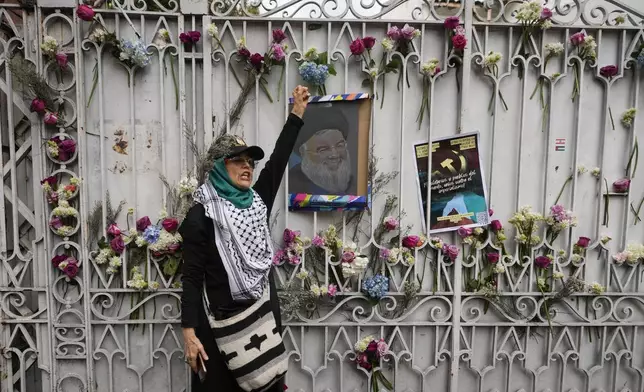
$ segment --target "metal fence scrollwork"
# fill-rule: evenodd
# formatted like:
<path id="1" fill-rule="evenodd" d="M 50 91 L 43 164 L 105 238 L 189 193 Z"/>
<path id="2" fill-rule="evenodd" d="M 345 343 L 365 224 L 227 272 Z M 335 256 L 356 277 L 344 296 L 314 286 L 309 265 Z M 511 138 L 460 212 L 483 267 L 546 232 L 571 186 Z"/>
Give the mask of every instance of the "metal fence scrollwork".
<path id="1" fill-rule="evenodd" d="M 644 64 L 644 10 L 613 0 L 576 0 L 527 3 L 517 0 L 468 1 L 186 0 L 99 1 L 86 5 L 67 0 L 0 3 L 0 142 L 2 149 L 0 200 L 0 380 L 1 391 L 190 391 L 180 326 L 181 238 L 176 231 L 203 170 L 202 151 L 220 132 L 233 132 L 271 151 L 288 111 L 289 92 L 299 83 L 329 94 L 374 93 L 369 136 L 369 174 L 373 206 L 366 212 L 289 213 L 287 196 L 282 188 L 270 223 L 277 251 L 275 262 L 283 303 L 284 339 L 290 354 L 289 391 L 317 391 L 397 391 L 644 391 L 643 331 L 644 322 L 642 186 L 639 153 L 641 68 Z M 492 222 L 483 228 L 427 236 L 413 156 L 413 143 L 477 130 Z"/>

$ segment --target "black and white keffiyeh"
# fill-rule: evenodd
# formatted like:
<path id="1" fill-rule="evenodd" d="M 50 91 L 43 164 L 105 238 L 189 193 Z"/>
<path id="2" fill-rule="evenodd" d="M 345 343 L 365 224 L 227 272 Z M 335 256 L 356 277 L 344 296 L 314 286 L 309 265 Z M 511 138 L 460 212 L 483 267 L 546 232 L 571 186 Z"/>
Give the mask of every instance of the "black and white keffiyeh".
<path id="1" fill-rule="evenodd" d="M 194 192 L 194 200 L 204 206 L 206 216 L 212 219 L 215 233 L 215 241 L 223 264 L 226 270 L 233 300 L 261 299 L 268 280 L 268 274 L 271 267 L 273 255 L 273 249 L 270 238 L 267 217 L 267 208 L 258 194 L 253 190 L 254 196 L 252 205 L 246 209 L 238 209 L 230 202 L 220 197 L 212 185 L 207 181 Z"/>

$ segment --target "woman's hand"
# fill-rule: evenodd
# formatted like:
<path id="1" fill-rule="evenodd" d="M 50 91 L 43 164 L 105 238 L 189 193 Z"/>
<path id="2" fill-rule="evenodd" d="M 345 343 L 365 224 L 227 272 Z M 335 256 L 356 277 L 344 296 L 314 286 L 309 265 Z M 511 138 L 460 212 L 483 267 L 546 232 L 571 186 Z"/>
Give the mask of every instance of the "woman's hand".
<path id="1" fill-rule="evenodd" d="M 303 118 L 304 113 L 308 104 L 308 100 L 310 96 L 308 89 L 309 88 L 299 85 L 293 90 L 292 96 L 293 94 L 293 106 L 292 113 L 296 115 L 301 118 Z"/>
<path id="2" fill-rule="evenodd" d="M 204 361 L 208 361 L 208 357 L 203 346 L 197 337 L 193 328 L 183 328 L 184 346 L 184 354 L 187 362 L 194 372 L 198 372 L 198 363 L 197 358 L 200 353 Z"/>

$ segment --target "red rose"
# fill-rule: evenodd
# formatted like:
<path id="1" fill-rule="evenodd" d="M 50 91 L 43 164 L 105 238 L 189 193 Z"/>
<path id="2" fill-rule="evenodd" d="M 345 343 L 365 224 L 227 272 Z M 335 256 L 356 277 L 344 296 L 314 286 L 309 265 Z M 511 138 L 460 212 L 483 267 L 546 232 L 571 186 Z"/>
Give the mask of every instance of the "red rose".
<path id="1" fill-rule="evenodd" d="M 488 262 L 494 264 L 496 264 L 499 260 L 500 255 L 497 253 L 488 253 L 487 256 Z"/>
<path id="2" fill-rule="evenodd" d="M 73 258 L 70 258 L 67 265 L 64 270 L 64 272 L 67 276 L 69 278 L 73 278 L 77 275 L 79 271 L 79 267 L 77 263 L 77 260 Z"/>
<path id="3" fill-rule="evenodd" d="M 64 255 L 57 255 L 53 257 L 51 261 L 54 267 L 57 268 L 58 268 L 60 263 L 66 260 L 67 260 L 68 257 L 67 256 L 63 254 Z"/>
<path id="4" fill-rule="evenodd" d="M 122 254 L 125 248 L 125 244 L 121 236 L 117 236 L 110 242 L 110 246 L 113 251 L 118 255 Z"/>
<path id="5" fill-rule="evenodd" d="M 49 176 L 41 181 L 41 185 L 43 185 L 47 184 L 51 187 L 52 187 L 56 186 L 57 182 L 56 177 L 54 176 Z"/>
<path id="6" fill-rule="evenodd" d="M 501 230 L 502 230 L 503 227 L 501 222 L 498 220 L 493 220 L 490 224 L 491 227 L 493 231 L 497 232 Z"/>
<path id="7" fill-rule="evenodd" d="M 250 51 L 245 47 L 242 47 L 238 49 L 237 54 L 239 57 L 244 58 L 249 58 L 251 55 Z"/>
<path id="8" fill-rule="evenodd" d="M 189 31 L 186 33 L 181 33 L 179 37 L 180 41 L 185 44 L 192 44 L 197 43 L 200 39 L 202 34 L 198 31 Z"/>
<path id="9" fill-rule="evenodd" d="M 87 21 L 91 21 L 93 20 L 95 16 L 95 12 L 91 7 L 87 5 L 82 4 L 78 6 L 76 13 L 78 17 L 82 20 Z"/>
<path id="10" fill-rule="evenodd" d="M 108 234 L 112 236 L 119 236 L 121 233 L 121 231 L 116 224 L 110 224 L 107 229 L 107 234 Z"/>
<path id="11" fill-rule="evenodd" d="M 276 29 L 272 31 L 273 42 L 278 44 L 282 42 L 287 38 L 286 35 L 283 30 L 279 29 Z"/>
<path id="12" fill-rule="evenodd" d="M 375 38 L 371 36 L 366 36 L 368 37 L 364 37 L 362 41 L 364 46 L 366 49 L 370 49 L 374 47 L 376 40 Z"/>
<path id="13" fill-rule="evenodd" d="M 145 216 L 136 221 L 137 232 L 143 232 L 148 227 L 152 224 L 148 216 Z"/>
<path id="14" fill-rule="evenodd" d="M 68 62 L 68 58 L 67 54 L 62 52 L 58 52 L 57 54 L 56 52 L 55 58 L 58 65 L 61 69 L 65 69 L 67 66 Z"/>
<path id="15" fill-rule="evenodd" d="M 444 27 L 449 30 L 453 30 L 460 25 L 460 22 L 459 17 L 455 16 L 451 16 L 447 18 L 446 18 L 444 22 Z"/>
<path id="16" fill-rule="evenodd" d="M 257 53 L 251 55 L 249 59 L 250 64 L 255 68 L 258 72 L 261 71 L 263 63 L 264 63 L 264 58 L 261 54 Z"/>
<path id="17" fill-rule="evenodd" d="M 45 107 L 46 105 L 43 99 L 36 98 L 32 100 L 30 108 L 31 112 L 35 112 L 41 114 L 45 112 Z"/>
<path id="18" fill-rule="evenodd" d="M 539 256 L 535 259 L 534 263 L 537 268 L 546 269 L 549 267 L 552 262 L 552 261 L 549 257 L 545 256 Z"/>
<path id="19" fill-rule="evenodd" d="M 173 233 L 177 230 L 179 223 L 178 225 L 178 220 L 174 218 L 167 218 L 162 221 L 162 225 L 164 229 L 168 232 Z"/>
<path id="20" fill-rule="evenodd" d="M 586 248 L 590 245 L 591 239 L 587 237 L 582 237 L 584 236 L 580 237 L 579 238 L 576 244 L 576 245 L 581 248 Z"/>
<path id="21" fill-rule="evenodd" d="M 600 74 L 605 77 L 610 78 L 611 78 L 617 75 L 619 71 L 617 66 L 613 65 L 609 65 L 602 67 L 600 70 Z"/>
<path id="22" fill-rule="evenodd" d="M 411 236 L 404 237 L 402 241 L 402 245 L 408 249 L 412 249 L 418 247 L 421 242 L 420 238 L 419 237 L 414 235 L 409 235 Z"/>
<path id="23" fill-rule="evenodd" d="M 362 39 L 360 38 L 356 38 L 350 45 L 350 50 L 353 56 L 359 56 L 363 54 L 365 50 L 365 45 Z"/>
<path id="24" fill-rule="evenodd" d="M 452 44 L 455 50 L 462 50 L 466 47 L 467 43 L 467 40 L 465 36 L 461 35 L 454 35 L 452 38 Z"/>

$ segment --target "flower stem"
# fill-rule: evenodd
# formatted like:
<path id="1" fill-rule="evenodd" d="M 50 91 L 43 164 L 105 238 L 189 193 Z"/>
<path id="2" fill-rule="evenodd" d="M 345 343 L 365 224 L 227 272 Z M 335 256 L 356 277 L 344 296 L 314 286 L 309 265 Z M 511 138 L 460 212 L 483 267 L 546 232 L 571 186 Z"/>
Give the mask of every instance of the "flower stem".
<path id="1" fill-rule="evenodd" d="M 571 98 L 573 102 L 575 101 L 576 97 L 580 96 L 579 95 L 579 73 L 578 64 L 574 63 L 573 67 L 574 81 L 572 97 Z"/>
<path id="2" fill-rule="evenodd" d="M 534 89 L 530 97 L 530 100 L 532 100 L 535 95 L 537 91 L 542 85 L 542 80 L 540 77 L 536 84 Z"/>
<path id="3" fill-rule="evenodd" d="M 635 140 L 634 146 L 629 157 L 629 160 L 626 169 L 626 174 L 630 179 L 634 178 L 637 166 L 639 153 L 638 142 L 636 137 Z M 635 162 L 633 166 L 633 170 L 632 173 L 630 172 L 631 166 L 633 163 L 633 158 L 635 158 Z"/>
<path id="4" fill-rule="evenodd" d="M 92 87 L 89 98 L 87 104 L 87 108 L 89 108 L 95 91 L 97 86 L 98 78 L 98 59 L 96 59 L 96 62 L 93 68 L 93 82 Z"/>
<path id="5" fill-rule="evenodd" d="M 613 117 L 611 108 L 610 106 L 608 107 L 609 115 L 610 119 L 613 132 L 615 130 L 615 126 Z"/>
<path id="6" fill-rule="evenodd" d="M 170 65 L 173 82 L 175 93 L 175 110 L 179 110 L 179 88 L 178 84 L 175 70 L 174 66 L 174 62 L 171 56 L 170 59 Z"/>
<path id="7" fill-rule="evenodd" d="M 556 205 L 560 199 L 566 187 L 571 180 L 572 182 L 573 176 L 574 175 L 570 175 L 569 177 L 564 183 L 554 203 Z"/>
<path id="8" fill-rule="evenodd" d="M 277 100 L 280 101 L 280 97 L 282 92 L 283 82 L 283 81 L 285 74 L 285 68 L 283 65 L 282 68 L 279 81 L 278 83 L 278 87 Z"/>
<path id="9" fill-rule="evenodd" d="M 604 178 L 604 180 L 606 188 L 606 192 L 604 196 L 605 197 L 604 204 L 604 211 L 603 224 L 604 226 L 608 226 L 609 218 L 609 189 L 608 184 L 606 178 Z"/>

